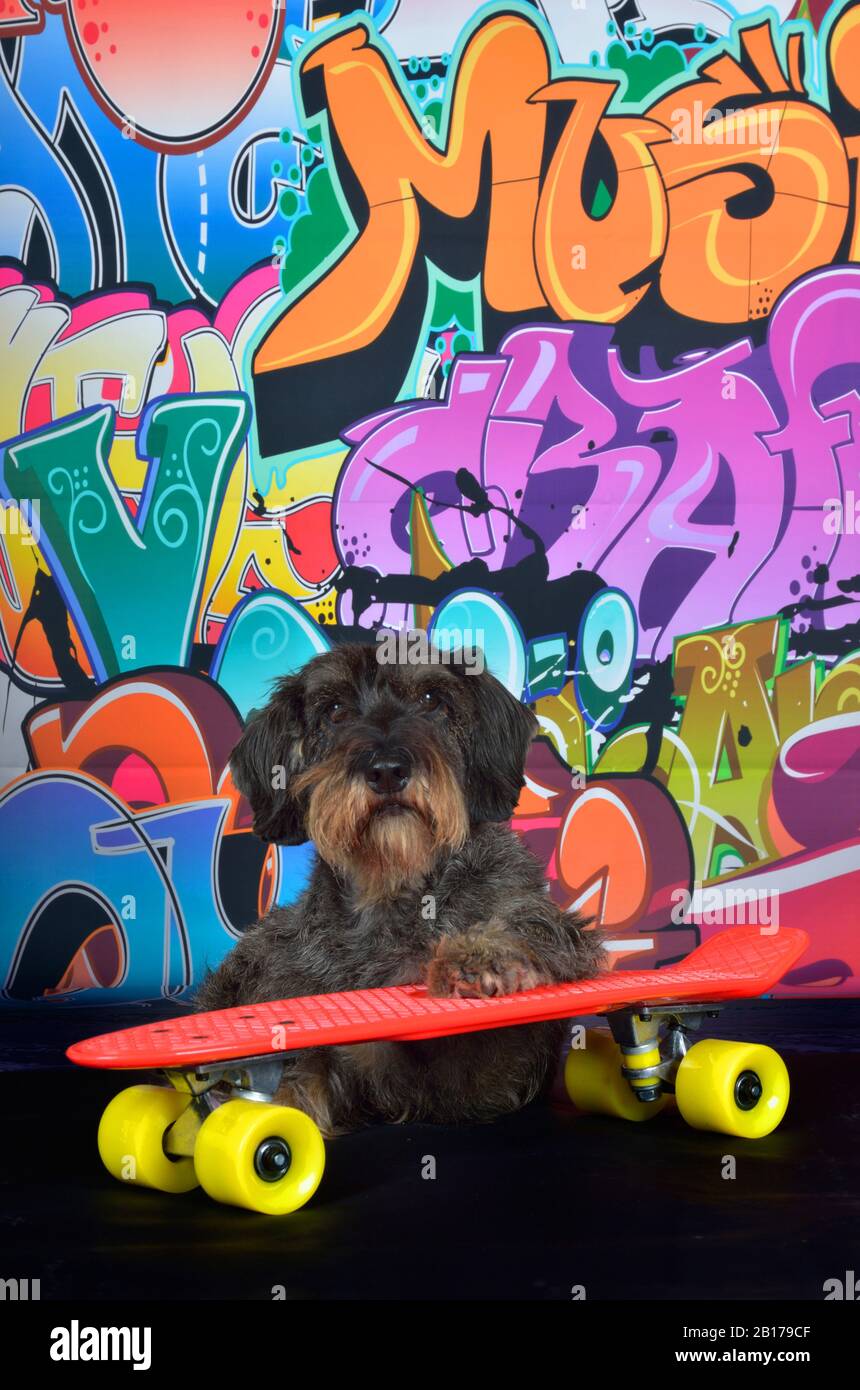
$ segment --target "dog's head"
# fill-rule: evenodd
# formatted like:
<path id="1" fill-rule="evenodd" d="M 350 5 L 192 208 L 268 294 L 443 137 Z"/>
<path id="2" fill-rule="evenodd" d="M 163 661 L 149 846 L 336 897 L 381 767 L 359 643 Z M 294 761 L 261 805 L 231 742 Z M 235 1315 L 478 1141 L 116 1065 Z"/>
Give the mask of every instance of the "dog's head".
<path id="1" fill-rule="evenodd" d="M 356 644 L 338 647 L 311 660 L 300 673 L 279 680 L 268 706 L 252 716 L 230 760 L 234 781 L 252 804 L 255 831 L 266 840 L 297 845 L 310 837 L 324 860 L 353 879 L 366 900 L 394 894 L 406 883 L 420 881 L 441 853 L 461 847 L 473 822 L 509 820 L 521 790 L 526 750 L 537 728 L 537 719 L 492 676 L 455 656 L 448 662 L 379 663 L 377 647 Z"/>

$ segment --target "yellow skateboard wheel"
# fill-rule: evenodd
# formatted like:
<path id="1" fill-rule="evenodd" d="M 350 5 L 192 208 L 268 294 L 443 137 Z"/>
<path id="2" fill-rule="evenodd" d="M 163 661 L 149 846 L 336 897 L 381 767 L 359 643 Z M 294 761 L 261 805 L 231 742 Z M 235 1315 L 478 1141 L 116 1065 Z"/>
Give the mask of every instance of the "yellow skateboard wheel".
<path id="1" fill-rule="evenodd" d="M 191 1158 L 171 1158 L 165 1152 L 163 1142 L 167 1130 L 189 1105 L 189 1097 L 171 1088 L 139 1084 L 121 1091 L 107 1106 L 101 1118 L 98 1134 L 98 1148 L 105 1167 L 116 1179 L 170 1193 L 184 1193 L 199 1185 Z"/>
<path id="2" fill-rule="evenodd" d="M 294 1108 L 238 1099 L 225 1102 L 205 1118 L 196 1142 L 194 1162 L 200 1184 L 214 1200 L 271 1215 L 285 1215 L 303 1206 L 313 1195 L 322 1177 L 325 1161 L 324 1141 L 318 1127 L 308 1115 Z"/>
<path id="3" fill-rule="evenodd" d="M 685 1121 L 693 1127 L 748 1138 L 761 1138 L 772 1132 L 783 1118 L 787 1107 L 790 1089 L 787 1069 L 780 1056 L 768 1046 L 710 1039 L 696 1043 L 687 1053 L 678 1067 L 675 1083 L 678 1108 Z"/>
<path id="4" fill-rule="evenodd" d="M 650 1119 L 664 1108 L 667 1099 L 665 1095 L 651 1102 L 640 1102 L 621 1070 L 625 1062 L 619 1046 L 607 1029 L 587 1029 L 585 1048 L 571 1050 L 565 1064 L 565 1083 L 568 1095 L 575 1106 L 582 1112 L 606 1115 L 637 1122 Z"/>

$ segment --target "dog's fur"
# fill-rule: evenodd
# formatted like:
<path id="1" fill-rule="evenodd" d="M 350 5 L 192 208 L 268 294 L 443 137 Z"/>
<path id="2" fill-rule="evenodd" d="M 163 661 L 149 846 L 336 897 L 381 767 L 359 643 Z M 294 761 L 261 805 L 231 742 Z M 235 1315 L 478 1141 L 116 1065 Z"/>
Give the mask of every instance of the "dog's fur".
<path id="1" fill-rule="evenodd" d="M 231 759 L 233 777 L 252 805 L 255 831 L 265 840 L 294 844 L 313 838 L 318 854 L 309 885 L 293 906 L 274 909 L 246 934 L 199 990 L 195 1004 L 204 1011 L 304 995 L 425 981 L 433 995 L 492 995 L 595 974 L 605 964 L 598 934 L 552 903 L 539 864 L 507 825 L 523 784 L 525 754 L 538 725 L 534 716 L 488 673 L 475 674 L 464 663 L 380 665 L 374 647 L 348 644 L 313 659 L 299 674 L 281 679 L 267 708 L 251 718 Z M 374 1120 L 451 1122 L 488 1118 L 520 1108 L 540 1091 L 558 1054 L 563 1025 L 549 1022 L 427 1041 L 316 1048 L 287 1054 L 287 1071 L 277 1100 L 307 1111 L 328 1135 Z"/>

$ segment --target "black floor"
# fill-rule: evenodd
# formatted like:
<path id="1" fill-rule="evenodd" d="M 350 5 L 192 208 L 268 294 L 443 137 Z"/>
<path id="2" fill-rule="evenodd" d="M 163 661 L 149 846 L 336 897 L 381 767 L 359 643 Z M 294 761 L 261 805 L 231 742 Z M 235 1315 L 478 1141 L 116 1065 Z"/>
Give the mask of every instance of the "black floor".
<path id="1" fill-rule="evenodd" d="M 560 1105 L 540 1104 L 495 1125 L 442 1129 L 426 1126 L 378 1128 L 332 1142 L 324 1181 L 311 1204 L 291 1217 L 275 1219 L 217 1206 L 200 1192 L 174 1198 L 118 1185 L 101 1168 L 94 1143 L 100 1111 L 113 1094 L 133 1076 L 55 1067 L 59 1042 L 117 1025 L 106 1015 L 59 1013 L 48 1022 L 23 1014 L 0 1016 L 3 1098 L 0 1240 L 5 1276 L 41 1279 L 41 1299 L 271 1299 L 280 1286 L 288 1299 L 489 1299 L 570 1300 L 573 1286 L 583 1285 L 588 1299 L 822 1299 L 824 1281 L 858 1269 L 858 1197 L 860 1002 L 758 1003 L 727 1011 L 715 1033 L 773 1043 L 789 1062 L 793 1091 L 789 1114 L 775 1134 L 757 1143 L 693 1132 L 673 1112 L 639 1125 L 576 1115 Z M 722 1177 L 724 1155 L 737 1158 L 736 1179 Z M 421 1178 L 425 1156 L 436 1158 L 436 1180 Z"/>

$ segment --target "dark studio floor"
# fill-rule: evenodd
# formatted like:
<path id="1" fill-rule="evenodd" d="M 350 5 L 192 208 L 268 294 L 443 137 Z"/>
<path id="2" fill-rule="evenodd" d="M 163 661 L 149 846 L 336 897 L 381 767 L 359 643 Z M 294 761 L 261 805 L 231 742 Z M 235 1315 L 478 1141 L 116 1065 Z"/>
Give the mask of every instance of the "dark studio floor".
<path id="1" fill-rule="evenodd" d="M 584 1285 L 589 1299 L 822 1299 L 822 1282 L 860 1268 L 858 1184 L 860 1001 L 759 1002 L 730 1009 L 711 1030 L 719 1035 L 768 1042 L 784 1052 L 794 1090 L 787 1118 L 774 1134 L 758 1143 L 693 1132 L 673 1112 L 641 1126 L 589 1117 L 544 1102 L 491 1127 L 392 1127 L 367 1131 L 330 1143 L 324 1182 L 309 1207 L 280 1220 L 217 1206 L 199 1191 L 179 1198 L 119 1186 L 101 1169 L 95 1145 L 98 1118 L 109 1097 L 135 1077 L 58 1066 L 63 1046 L 78 1037 L 158 1016 L 153 1009 L 126 1010 L 121 1020 L 108 1011 L 4 1012 L 0 1024 L 4 1124 L 0 1184 L 0 1274 L 41 1280 L 41 1299 L 271 1299 L 273 1286 L 283 1285 L 288 1299 L 487 1299 L 570 1300 L 573 1285 Z M 738 1158 L 735 1181 L 720 1177 L 724 1154 Z M 436 1180 L 421 1179 L 422 1157 L 436 1157 Z"/>

